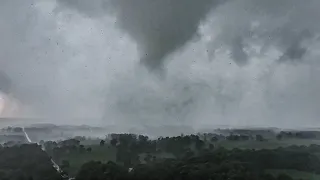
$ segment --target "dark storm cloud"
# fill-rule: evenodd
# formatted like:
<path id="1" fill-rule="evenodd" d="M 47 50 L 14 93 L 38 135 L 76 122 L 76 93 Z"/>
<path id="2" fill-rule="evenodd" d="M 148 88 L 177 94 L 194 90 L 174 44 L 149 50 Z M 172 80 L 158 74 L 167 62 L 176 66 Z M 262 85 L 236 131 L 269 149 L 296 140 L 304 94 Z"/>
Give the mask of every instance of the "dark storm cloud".
<path id="1" fill-rule="evenodd" d="M 233 125 L 240 124 L 250 125 L 256 123 L 291 125 L 295 123 L 303 126 L 301 119 L 316 123 L 319 116 L 320 92 L 319 75 L 319 44 L 316 39 L 319 35 L 320 0 L 231 0 L 224 3 L 208 0 L 144 0 L 58 0 L 58 7 L 55 1 L 29 0 L 6 0 L 0 2 L 0 71 L 7 75 L 11 84 L 6 91 L 24 105 L 30 107 L 35 115 L 55 118 L 55 123 L 61 117 L 106 117 L 104 122 L 116 122 L 123 119 L 124 124 L 160 123 L 164 121 L 171 123 L 178 120 L 183 123 L 190 122 L 196 125 L 204 122 L 229 124 Z M 150 69 L 161 69 L 165 63 L 167 78 L 160 81 L 143 68 L 134 65 L 140 60 Z M 207 62 L 206 49 L 207 43 L 216 53 L 213 61 Z M 289 61 L 298 61 L 297 66 L 292 66 Z M 171 63 L 166 64 L 164 59 L 172 59 Z M 201 81 L 206 87 L 197 85 Z M 139 52 L 135 51 L 137 43 Z M 238 64 L 230 63 L 232 59 Z M 123 36 L 124 32 L 130 36 Z"/>
<path id="2" fill-rule="evenodd" d="M 314 37 L 314 33 L 313 35 L 309 30 L 303 30 L 305 31 L 294 32 L 288 33 L 290 32 L 284 33 L 283 32 L 282 39 L 282 45 L 283 43 L 285 48 L 283 54 L 279 59 L 280 62 L 291 61 L 299 61 L 303 60 L 304 55 L 307 53 L 308 49 L 307 45 L 302 44 L 304 43 L 304 42 L 309 40 Z"/>
<path id="3" fill-rule="evenodd" d="M 218 23 L 213 23 L 213 28 L 211 32 L 216 34 L 209 52 L 211 54 L 218 48 L 222 47 L 230 52 L 230 57 L 239 65 L 246 65 L 250 56 L 247 51 L 247 46 L 252 44 L 251 40 L 258 40 L 261 46 L 265 49 L 276 46 L 283 53 L 279 60 L 280 62 L 291 61 L 301 61 L 309 49 L 302 44 L 314 39 L 320 29 L 314 22 L 320 14 L 318 10 L 320 3 L 316 0 L 301 1 L 297 0 L 282 0 L 281 2 L 274 0 L 267 1 L 259 0 L 239 0 L 235 1 L 211 0 L 193 1 L 195 0 L 138 0 L 134 1 L 122 0 L 102 0 L 91 2 L 83 0 L 78 1 L 74 0 L 69 1 L 63 0 L 59 0 L 61 7 L 69 7 L 75 9 L 91 18 L 101 17 L 104 15 L 114 15 L 116 18 L 116 24 L 133 38 L 138 45 L 141 62 L 146 65 L 149 69 L 161 69 L 167 56 L 173 52 L 180 49 L 196 35 L 200 22 L 204 20 L 212 8 L 217 8 L 208 19 L 216 19 Z M 216 30 L 220 28 L 220 32 Z"/>
<path id="4" fill-rule="evenodd" d="M 0 91 L 2 91 L 4 93 L 10 93 L 11 86 L 11 82 L 10 80 L 6 74 L 0 71 Z"/>
<path id="5" fill-rule="evenodd" d="M 238 37 L 234 39 L 233 38 L 233 42 L 231 48 L 231 55 L 235 62 L 239 65 L 243 65 L 247 64 L 248 59 L 248 55 L 247 54 L 244 50 L 243 40 L 242 37 Z"/>
<path id="6" fill-rule="evenodd" d="M 203 0 L 199 1 L 191 0 L 136 0 L 132 1 L 128 0 L 84 1 L 71 1 L 59 0 L 60 4 L 75 8 L 81 12 L 86 14 L 91 17 L 94 16 L 101 16 L 103 10 L 107 13 L 115 15 L 117 19 L 118 26 L 130 35 L 130 37 L 134 39 L 138 45 L 141 61 L 141 63 L 145 64 L 150 70 L 162 68 L 165 59 L 168 55 L 182 47 L 196 35 L 198 27 L 202 20 L 204 20 L 209 11 L 223 1 L 221 0 Z"/>
<path id="7" fill-rule="evenodd" d="M 219 27 L 220 31 L 215 34 L 216 38 L 212 43 L 212 51 L 215 51 L 216 47 L 220 47 L 215 44 L 220 44 L 231 51 L 232 58 L 237 62 L 244 62 L 248 60 L 248 52 L 245 51 L 246 45 L 256 44 L 260 46 L 264 49 L 268 49 L 271 47 L 276 47 L 282 54 L 279 60 L 280 62 L 291 61 L 302 61 L 308 51 L 308 47 L 304 44 L 312 42 L 320 31 L 320 26 L 316 23 L 316 19 L 320 17 L 320 13 L 318 9 L 320 6 L 320 1 L 314 0 L 301 1 L 297 0 L 284 0 L 280 1 L 272 0 L 267 1 L 259 0 L 241 0 L 237 1 L 230 1 L 213 13 L 211 17 L 217 20 L 217 24 L 213 23 L 213 29 Z"/>

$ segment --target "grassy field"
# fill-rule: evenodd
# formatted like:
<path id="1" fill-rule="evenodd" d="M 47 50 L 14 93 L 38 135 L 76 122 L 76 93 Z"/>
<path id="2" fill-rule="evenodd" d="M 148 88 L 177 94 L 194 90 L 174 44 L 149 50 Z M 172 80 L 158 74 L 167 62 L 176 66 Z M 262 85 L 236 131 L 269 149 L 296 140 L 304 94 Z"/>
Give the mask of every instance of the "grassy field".
<path id="1" fill-rule="evenodd" d="M 275 176 L 278 176 L 280 174 L 286 174 L 290 176 L 294 179 L 298 180 L 302 179 L 300 180 L 318 180 L 320 179 L 320 175 L 315 174 L 301 171 L 291 170 L 267 170 L 267 173 L 269 173 Z"/>

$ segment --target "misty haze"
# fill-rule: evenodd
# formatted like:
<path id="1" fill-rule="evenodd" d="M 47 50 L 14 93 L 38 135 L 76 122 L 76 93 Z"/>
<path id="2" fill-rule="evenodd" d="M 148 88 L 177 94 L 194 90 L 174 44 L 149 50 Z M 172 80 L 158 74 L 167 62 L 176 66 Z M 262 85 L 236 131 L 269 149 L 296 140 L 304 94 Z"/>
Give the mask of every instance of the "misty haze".
<path id="1" fill-rule="evenodd" d="M 1 0 L 0 5 L 0 180 L 148 180 L 259 180 L 320 180 L 320 70 L 320 0 Z"/>
<path id="2" fill-rule="evenodd" d="M 1 118 L 29 118 L 28 123 L 33 123 L 31 119 L 42 119 L 48 123 L 110 125 L 145 125 L 182 124 L 197 127 L 212 125 L 247 126 L 310 127 L 319 126 L 320 84 L 317 78 L 320 74 L 318 56 L 320 24 L 315 23 L 320 14 L 318 10 L 320 3 L 316 0 L 301 1 L 297 0 L 268 1 L 252 0 L 225 1 L 221 0 L 205 0 L 198 2 L 191 0 L 167 0 L 159 1 L 137 0 L 133 1 L 121 0 L 98 0 L 91 2 L 84 0 L 57 1 L 17 0 L 4 0 L 0 8 L 1 38 L 0 62 Z"/>

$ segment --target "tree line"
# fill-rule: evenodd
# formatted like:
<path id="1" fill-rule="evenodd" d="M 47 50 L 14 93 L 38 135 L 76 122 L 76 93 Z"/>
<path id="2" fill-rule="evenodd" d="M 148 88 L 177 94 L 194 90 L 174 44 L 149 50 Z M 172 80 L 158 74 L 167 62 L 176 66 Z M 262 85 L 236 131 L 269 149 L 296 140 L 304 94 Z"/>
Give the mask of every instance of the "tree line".
<path id="1" fill-rule="evenodd" d="M 0 147 L 0 179 L 3 180 L 62 180 L 61 175 L 54 169 L 49 156 L 43 151 L 42 151 L 41 147 L 36 144 L 26 144 L 22 145 L 18 145 L 10 147 Z"/>
<path id="2" fill-rule="evenodd" d="M 147 164 L 137 164 L 128 170 L 125 166 L 120 165 L 113 162 L 103 163 L 95 161 L 90 161 L 82 166 L 75 180 L 103 180 L 107 179 L 114 180 L 138 180 L 142 179 L 147 180 L 167 180 L 171 179 L 180 180 L 206 180 L 210 179 L 225 180 L 291 180 L 292 178 L 285 174 L 281 174 L 276 177 L 266 173 L 266 169 L 291 169 L 308 172 L 316 173 L 320 173 L 320 162 L 319 158 L 311 153 L 309 147 L 296 147 L 292 147 L 275 149 L 276 150 L 238 150 L 240 149 L 229 150 L 222 148 L 217 149 L 210 152 L 201 153 L 196 156 L 171 159 L 166 159 L 162 161 L 154 161 Z"/>
<path id="3" fill-rule="evenodd" d="M 317 154 L 320 150 L 320 145 L 300 146 L 292 146 L 270 150 L 264 149 L 260 150 L 248 149 L 245 150 L 237 149 L 228 150 L 220 147 L 215 147 L 214 142 L 223 137 L 212 135 L 183 135 L 175 137 L 160 137 L 156 139 L 151 139 L 147 136 L 130 134 L 111 134 L 105 139 L 100 141 L 100 147 L 113 146 L 116 150 L 116 162 L 108 162 L 90 161 L 82 165 L 74 179 L 79 180 L 134 180 L 138 179 L 155 180 L 167 180 L 171 179 L 180 180 L 198 179 L 237 180 L 291 180 L 292 178 L 285 174 L 281 174 L 276 177 L 266 173 L 266 170 L 273 169 L 287 169 L 320 174 L 320 161 Z M 0 147 L 0 180 L 62 180 L 61 175 L 53 167 L 50 158 L 47 153 L 42 150 L 40 145 L 32 144 L 7 147 Z M 81 145 L 81 140 L 75 139 L 70 139 L 58 142 L 50 141 L 41 143 L 48 153 L 57 156 L 61 153 L 71 152 L 95 153 L 88 149 L 91 148 Z M 231 141 L 248 140 L 239 135 L 231 135 L 224 138 Z M 170 157 L 164 157 L 160 155 L 168 153 L 174 155 Z M 63 161 L 62 166 L 69 166 L 69 162 Z M 263 140 L 263 137 L 260 139 L 256 137 L 257 141 Z M 143 153 L 145 158 L 140 158 Z"/>

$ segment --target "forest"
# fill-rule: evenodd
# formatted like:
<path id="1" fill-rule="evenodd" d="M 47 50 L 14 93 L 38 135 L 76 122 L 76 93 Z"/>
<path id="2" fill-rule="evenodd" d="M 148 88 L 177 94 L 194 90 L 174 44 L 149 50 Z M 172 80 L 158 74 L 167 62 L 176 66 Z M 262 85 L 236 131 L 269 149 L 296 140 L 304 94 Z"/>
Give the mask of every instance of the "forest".
<path id="1" fill-rule="evenodd" d="M 151 138 L 145 135 L 111 133 L 103 138 L 94 138 L 80 136 L 58 141 L 41 141 L 37 144 L 28 143 L 10 144 L 2 144 L 0 152 L 0 180 L 62 180 L 66 179 L 85 180 L 134 180 L 138 179 L 155 180 L 191 180 L 195 179 L 204 180 L 210 179 L 225 180 L 288 180 L 294 179 L 311 180 L 320 178 L 320 145 L 318 145 L 318 132 L 284 132 L 274 133 L 270 131 L 253 131 L 235 130 L 231 132 L 222 129 L 219 133 L 203 133 L 166 137 Z M 52 160 L 59 165 L 60 172 L 54 168 Z"/>

